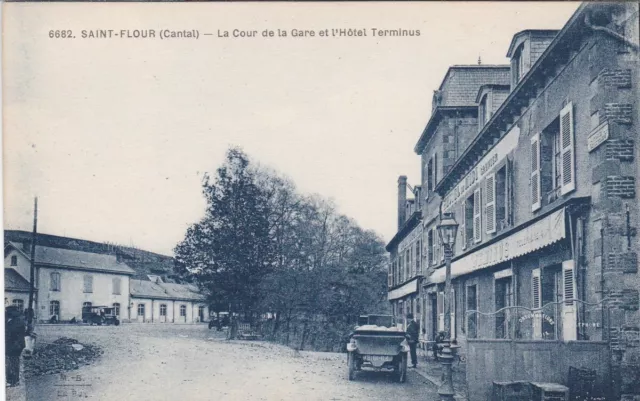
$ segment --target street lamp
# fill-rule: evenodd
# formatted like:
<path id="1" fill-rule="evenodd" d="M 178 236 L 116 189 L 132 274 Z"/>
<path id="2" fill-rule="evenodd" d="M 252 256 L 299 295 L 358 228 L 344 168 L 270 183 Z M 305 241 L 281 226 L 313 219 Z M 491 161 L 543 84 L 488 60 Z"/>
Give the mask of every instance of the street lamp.
<path id="1" fill-rule="evenodd" d="M 451 266 L 452 250 L 456 239 L 458 224 L 454 218 L 452 213 L 444 213 L 441 218 L 441 223 L 437 226 L 440 239 L 443 244 L 446 268 L 446 272 L 444 302 L 444 329 L 446 336 L 441 356 L 440 357 L 443 367 L 443 381 L 437 391 L 443 401 L 453 401 L 455 392 L 453 387 L 452 374 L 452 368 L 453 356 L 451 348 L 451 298 Z"/>

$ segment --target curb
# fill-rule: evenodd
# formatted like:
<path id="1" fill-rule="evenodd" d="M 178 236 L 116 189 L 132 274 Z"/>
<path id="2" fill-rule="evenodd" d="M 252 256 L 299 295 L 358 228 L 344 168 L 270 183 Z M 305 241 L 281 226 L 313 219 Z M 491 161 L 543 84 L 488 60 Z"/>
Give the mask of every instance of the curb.
<path id="1" fill-rule="evenodd" d="M 423 372 L 418 368 L 412 370 L 421 376 L 432 384 L 437 388 L 441 386 L 441 381 L 437 378 L 434 376 L 426 374 L 428 373 Z M 455 392 L 454 399 L 462 401 L 466 401 L 467 397 L 461 394 Z"/>

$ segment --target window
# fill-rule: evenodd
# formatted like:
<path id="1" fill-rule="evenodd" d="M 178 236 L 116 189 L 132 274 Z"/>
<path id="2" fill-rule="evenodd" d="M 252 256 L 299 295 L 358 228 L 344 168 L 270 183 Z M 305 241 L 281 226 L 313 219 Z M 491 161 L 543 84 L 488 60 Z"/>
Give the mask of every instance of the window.
<path id="1" fill-rule="evenodd" d="M 182 317 L 186 317 L 186 305 L 181 305 L 180 308 L 180 316 Z"/>
<path id="2" fill-rule="evenodd" d="M 388 266 L 388 287 L 390 287 L 394 284 L 392 282 L 393 266 L 394 262 L 392 261 Z"/>
<path id="3" fill-rule="evenodd" d="M 120 303 L 113 303 L 112 306 L 114 308 L 114 312 L 116 316 L 120 316 Z"/>
<path id="4" fill-rule="evenodd" d="M 495 225 L 496 231 L 501 231 L 507 227 L 507 198 L 508 200 L 507 191 L 507 166 L 505 165 L 495 173 Z"/>
<path id="5" fill-rule="evenodd" d="M 138 304 L 137 307 L 137 315 L 143 317 L 145 316 L 145 304 Z"/>
<path id="6" fill-rule="evenodd" d="M 539 134 L 534 135 L 531 139 L 531 185 L 532 211 L 538 210 L 542 205 L 554 202 L 560 196 L 575 190 L 575 165 L 573 111 L 573 107 L 570 102 L 562 110 L 557 118 Z"/>
<path id="7" fill-rule="evenodd" d="M 160 307 L 160 316 L 166 316 L 167 314 L 167 305 L 165 304 L 161 304 Z"/>
<path id="8" fill-rule="evenodd" d="M 415 261 L 417 274 L 421 274 L 422 273 L 421 268 L 421 241 L 417 239 L 415 247 Z"/>
<path id="9" fill-rule="evenodd" d="M 495 280 L 495 311 L 497 312 L 495 318 L 495 330 L 496 338 L 510 338 L 510 329 L 509 310 L 501 310 L 512 305 L 512 277 L 506 277 Z"/>
<path id="10" fill-rule="evenodd" d="M 495 177 L 493 174 L 489 174 L 484 181 L 484 192 L 485 198 L 484 200 L 485 228 L 487 234 L 491 234 L 496 232 L 496 209 L 495 200 L 496 188 Z"/>
<path id="11" fill-rule="evenodd" d="M 113 294 L 116 295 L 120 295 L 121 293 L 121 278 L 116 277 L 112 279 Z"/>
<path id="12" fill-rule="evenodd" d="M 11 258 L 11 262 L 10 260 L 11 266 L 17 266 L 17 257 L 16 255 L 12 255 Z"/>
<path id="13" fill-rule="evenodd" d="M 491 98 L 491 94 L 487 92 L 482 98 L 480 102 L 479 113 L 479 118 L 480 120 L 478 125 L 480 130 L 485 126 L 492 116 Z"/>
<path id="14" fill-rule="evenodd" d="M 60 273 L 56 272 L 52 272 L 50 275 L 50 290 L 53 291 L 60 291 Z"/>
<path id="15" fill-rule="evenodd" d="M 429 195 L 433 190 L 435 185 L 434 180 L 434 158 L 430 158 L 427 167 L 427 198 Z"/>
<path id="16" fill-rule="evenodd" d="M 93 276 L 89 275 L 85 275 L 84 278 L 84 292 L 87 293 L 92 293 L 93 291 Z"/>
<path id="17" fill-rule="evenodd" d="M 92 302 L 84 302 L 82 306 L 82 310 L 88 312 L 90 312 L 90 310 L 92 306 Z"/>
<path id="18" fill-rule="evenodd" d="M 13 306 L 19 307 L 18 308 L 22 313 L 24 310 L 24 300 L 20 299 L 14 299 L 12 302 Z"/>
<path id="19" fill-rule="evenodd" d="M 514 83 L 515 84 L 511 87 L 515 86 L 518 82 L 525 74 L 524 49 L 524 44 L 521 44 L 516 50 L 512 59 L 512 75 Z"/>
<path id="20" fill-rule="evenodd" d="M 428 255 L 428 264 L 431 265 L 434 263 L 434 254 L 433 250 L 434 246 L 433 230 L 429 229 L 428 232 L 428 241 L 427 239 L 429 252 Z"/>
<path id="21" fill-rule="evenodd" d="M 477 311 L 477 289 L 476 285 L 471 285 L 466 287 L 466 307 L 467 311 Z M 477 313 L 464 313 L 467 315 L 466 322 L 466 328 L 467 334 L 469 338 L 476 338 L 477 334 L 477 322 L 478 320 Z"/>
<path id="22" fill-rule="evenodd" d="M 50 304 L 49 315 L 52 316 L 56 315 L 55 316 L 59 317 L 60 313 L 60 302 L 58 301 L 50 301 Z"/>
<path id="23" fill-rule="evenodd" d="M 478 243 L 482 240 L 481 229 L 481 217 L 482 213 L 481 204 L 481 188 L 477 188 L 474 192 L 473 197 L 473 243 Z"/>
<path id="24" fill-rule="evenodd" d="M 562 274 L 563 302 L 561 307 L 562 323 L 562 337 L 564 341 L 577 340 L 577 306 L 574 299 L 577 298 L 576 293 L 575 275 L 574 260 L 569 260 L 562 263 Z"/>
<path id="25" fill-rule="evenodd" d="M 412 268 L 411 258 L 412 254 L 410 249 L 405 250 L 405 280 L 409 279 L 411 276 L 411 266 Z"/>

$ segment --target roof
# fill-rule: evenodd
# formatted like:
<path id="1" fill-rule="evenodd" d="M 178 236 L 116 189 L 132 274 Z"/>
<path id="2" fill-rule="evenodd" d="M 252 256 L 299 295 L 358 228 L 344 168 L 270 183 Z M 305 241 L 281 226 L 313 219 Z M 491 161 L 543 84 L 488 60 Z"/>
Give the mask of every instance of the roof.
<path id="1" fill-rule="evenodd" d="M 168 298 L 168 294 L 165 291 L 160 285 L 155 283 L 151 281 L 143 280 L 139 280 L 132 279 L 130 282 L 130 290 L 131 296 L 137 297 L 160 298 L 164 299 Z"/>
<path id="2" fill-rule="evenodd" d="M 30 291 L 30 283 L 18 273 L 15 269 L 9 268 L 4 268 L 4 285 L 5 291 L 9 290 L 13 291 L 22 292 L 26 292 Z"/>
<path id="3" fill-rule="evenodd" d="M 126 264 L 118 261 L 115 255 L 93 253 L 59 248 L 55 248 L 36 245 L 35 261 L 37 265 L 46 265 L 74 269 L 98 271 L 110 273 L 128 274 L 133 274 L 136 272 Z M 22 251 L 20 245 L 10 241 L 8 245 L 14 248 L 23 254 L 26 258 L 30 260 L 30 255 Z"/>
<path id="4" fill-rule="evenodd" d="M 527 36 L 544 37 L 551 38 L 555 37 L 560 30 L 540 29 L 529 29 L 518 32 L 514 35 L 510 44 L 506 57 L 511 58 L 513 53 L 521 42 L 521 38 Z"/>
<path id="5" fill-rule="evenodd" d="M 185 299 L 203 300 L 206 298 L 199 291 L 199 290 L 195 285 L 187 284 L 164 283 L 160 284 L 166 291 L 170 295 L 173 297 Z"/>
<path id="6" fill-rule="evenodd" d="M 146 280 L 136 280 L 134 279 L 130 281 L 131 297 L 160 299 L 173 300 L 194 300 L 203 301 L 207 298 L 199 292 L 197 287 L 193 285 L 187 284 L 161 283 L 156 283 Z"/>
<path id="7" fill-rule="evenodd" d="M 441 92 L 442 98 L 438 106 L 456 107 L 457 106 L 469 106 L 476 105 L 476 96 L 481 85 L 488 84 L 501 84 L 506 85 L 510 84 L 510 65 L 483 65 L 454 65 L 449 68 L 439 88 Z"/>

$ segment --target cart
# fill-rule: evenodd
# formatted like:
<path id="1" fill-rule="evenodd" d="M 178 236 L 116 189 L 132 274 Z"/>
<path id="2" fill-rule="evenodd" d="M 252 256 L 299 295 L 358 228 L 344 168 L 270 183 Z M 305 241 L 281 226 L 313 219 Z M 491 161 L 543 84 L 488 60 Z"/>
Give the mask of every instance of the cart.
<path id="1" fill-rule="evenodd" d="M 348 357 L 348 380 L 355 380 L 357 372 L 365 369 L 376 371 L 393 371 L 396 380 L 401 383 L 406 382 L 407 372 L 407 359 L 409 348 L 405 332 L 400 328 L 391 325 L 391 319 L 388 324 L 382 325 L 369 324 L 357 326 L 351 334 L 347 345 Z"/>

